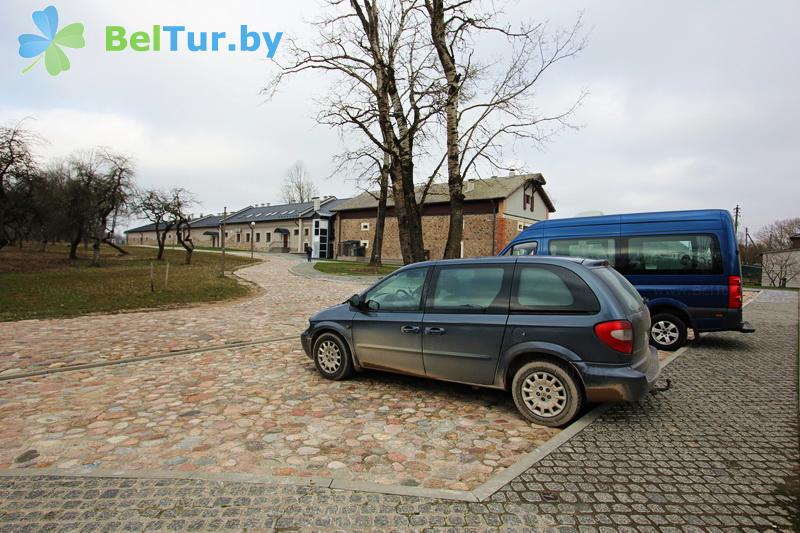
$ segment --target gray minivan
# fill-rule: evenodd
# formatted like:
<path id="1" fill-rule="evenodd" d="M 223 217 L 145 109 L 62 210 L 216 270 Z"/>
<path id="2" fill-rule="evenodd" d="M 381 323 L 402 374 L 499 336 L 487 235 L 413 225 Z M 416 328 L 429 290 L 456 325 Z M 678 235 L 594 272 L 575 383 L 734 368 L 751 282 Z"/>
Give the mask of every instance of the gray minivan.
<path id="1" fill-rule="evenodd" d="M 324 310 L 311 317 L 309 327 L 301 336 L 303 348 L 325 379 L 340 380 L 361 369 L 377 369 L 511 391 L 517 409 L 528 420 L 546 426 L 562 426 L 576 417 L 585 401 L 637 401 L 653 386 L 660 369 L 656 350 L 649 345 L 650 312 L 635 288 L 605 261 L 574 258 L 521 256 L 431 261 L 407 265 L 342 304 Z"/>

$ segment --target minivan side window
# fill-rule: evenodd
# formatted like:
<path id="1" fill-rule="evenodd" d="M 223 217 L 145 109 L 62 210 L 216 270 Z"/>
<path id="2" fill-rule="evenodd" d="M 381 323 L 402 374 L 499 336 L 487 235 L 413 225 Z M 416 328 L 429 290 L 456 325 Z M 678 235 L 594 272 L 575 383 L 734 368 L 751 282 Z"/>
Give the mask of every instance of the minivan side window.
<path id="1" fill-rule="evenodd" d="M 433 312 L 502 314 L 507 313 L 512 268 L 499 265 L 485 265 L 471 266 L 454 266 L 437 269 L 435 276 L 435 289 L 429 294 L 427 309 Z"/>
<path id="2" fill-rule="evenodd" d="M 504 255 L 516 256 L 525 255 L 536 255 L 538 245 L 538 241 L 531 241 L 517 244 L 508 249 Z"/>
<path id="3" fill-rule="evenodd" d="M 614 238 L 571 238 L 569 239 L 551 239 L 549 245 L 549 255 L 560 256 L 579 257 L 593 259 L 607 260 L 610 264 L 614 264 L 615 260 L 616 247 Z"/>
<path id="4" fill-rule="evenodd" d="M 600 308 L 598 300 L 589 286 L 575 273 L 565 268 L 551 265 L 518 265 L 515 272 L 511 300 L 511 311 L 519 313 L 597 313 Z"/>
<path id="5" fill-rule="evenodd" d="M 696 235 L 656 235 L 627 238 L 627 245 L 620 270 L 625 274 L 722 274 L 722 262 L 719 244 L 714 235 Z"/>
<path id="6" fill-rule="evenodd" d="M 420 309 L 423 290 L 428 268 L 415 268 L 400 272 L 387 278 L 364 295 L 364 301 L 378 303 L 378 310 L 385 311 L 416 311 Z"/>

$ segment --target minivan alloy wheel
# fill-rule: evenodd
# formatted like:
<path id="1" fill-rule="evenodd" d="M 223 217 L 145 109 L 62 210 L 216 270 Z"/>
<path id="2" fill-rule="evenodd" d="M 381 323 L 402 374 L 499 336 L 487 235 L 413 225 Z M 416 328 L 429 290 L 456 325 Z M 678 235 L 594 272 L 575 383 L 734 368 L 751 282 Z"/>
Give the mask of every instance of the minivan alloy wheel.
<path id="1" fill-rule="evenodd" d="M 318 345 L 318 360 L 320 365 L 325 372 L 334 373 L 339 369 L 342 361 L 342 354 L 337 344 L 331 340 L 326 340 Z"/>
<path id="2" fill-rule="evenodd" d="M 567 397 L 565 387 L 557 377 L 547 372 L 539 371 L 532 374 L 526 378 L 522 385 L 522 394 L 523 400 L 528 408 L 537 415 L 543 417 L 554 417 L 559 415 L 564 409 L 567 403 Z"/>
<path id="3" fill-rule="evenodd" d="M 669 345 L 673 344 L 678 340 L 680 333 L 677 325 L 671 322 L 662 320 L 653 324 L 651 330 L 651 335 L 655 340 L 663 345 Z"/>

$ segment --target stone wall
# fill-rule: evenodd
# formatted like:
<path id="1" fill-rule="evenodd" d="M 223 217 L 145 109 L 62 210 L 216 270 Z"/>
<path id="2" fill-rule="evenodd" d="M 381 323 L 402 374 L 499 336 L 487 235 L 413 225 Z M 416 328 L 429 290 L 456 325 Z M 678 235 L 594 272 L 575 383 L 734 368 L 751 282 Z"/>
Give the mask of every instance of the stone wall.
<path id="1" fill-rule="evenodd" d="M 494 224 L 495 236 L 494 250 L 492 250 L 492 241 L 493 217 L 491 213 L 469 214 L 464 216 L 464 226 L 463 253 L 464 257 L 473 257 L 494 255 L 519 233 L 517 229 L 517 220 L 498 215 Z M 423 236 L 425 249 L 430 251 L 431 260 L 442 258 L 449 228 L 449 216 L 444 215 L 423 216 Z M 339 243 L 350 240 L 369 241 L 365 256 L 367 259 L 372 251 L 375 223 L 375 217 L 363 217 L 361 218 L 342 218 L 337 225 Z M 398 261 L 402 259 L 397 221 L 395 217 L 386 217 L 382 258 L 388 261 Z M 361 230 L 362 223 L 369 223 L 369 230 Z M 337 251 L 342 259 L 349 259 L 341 255 L 342 249 L 340 245 Z"/>

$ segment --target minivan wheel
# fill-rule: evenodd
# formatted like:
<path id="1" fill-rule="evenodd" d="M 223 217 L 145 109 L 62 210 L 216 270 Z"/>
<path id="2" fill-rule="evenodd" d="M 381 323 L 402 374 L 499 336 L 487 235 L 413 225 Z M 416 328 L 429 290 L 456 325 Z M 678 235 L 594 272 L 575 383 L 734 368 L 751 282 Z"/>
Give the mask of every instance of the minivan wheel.
<path id="1" fill-rule="evenodd" d="M 687 327 L 684 321 L 672 314 L 668 313 L 659 313 L 652 317 L 652 323 L 650 333 L 650 344 L 661 350 L 674 351 L 685 345 L 687 341 Z"/>
<path id="2" fill-rule="evenodd" d="M 342 380 L 352 375 L 353 367 L 349 352 L 343 341 L 336 335 L 332 333 L 322 333 L 315 341 L 313 346 L 314 362 L 317 369 L 322 376 L 331 380 Z"/>
<path id="3" fill-rule="evenodd" d="M 534 361 L 523 366 L 515 374 L 512 383 L 512 394 L 516 407 L 526 419 L 537 424 L 550 427 L 558 427 L 566 424 L 573 420 L 579 411 L 583 402 L 583 395 L 572 373 L 558 364 L 542 361 Z"/>

